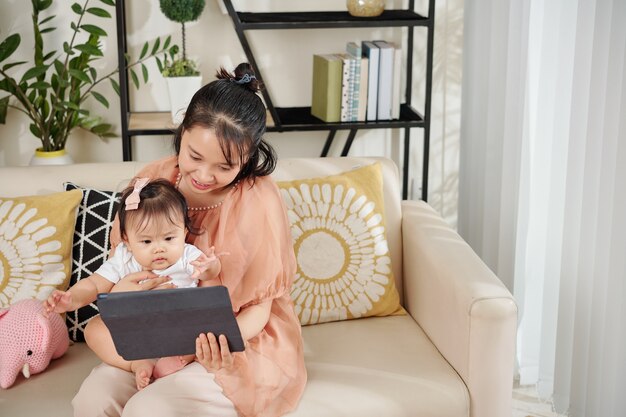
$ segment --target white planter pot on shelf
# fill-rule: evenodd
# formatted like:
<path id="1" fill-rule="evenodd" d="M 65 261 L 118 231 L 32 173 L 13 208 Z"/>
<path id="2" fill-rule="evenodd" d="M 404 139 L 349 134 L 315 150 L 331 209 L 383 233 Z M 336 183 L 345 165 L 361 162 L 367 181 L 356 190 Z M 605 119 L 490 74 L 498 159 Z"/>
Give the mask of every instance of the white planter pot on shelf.
<path id="1" fill-rule="evenodd" d="M 67 153 L 65 149 L 54 151 L 47 152 L 40 149 L 39 147 L 35 152 L 29 163 L 30 166 L 49 165 L 68 165 L 74 163 L 73 159 Z"/>
<path id="2" fill-rule="evenodd" d="M 196 76 L 194 77 L 166 77 L 170 102 L 172 122 L 177 125 L 183 120 L 185 112 L 189 103 L 195 92 L 199 90 L 202 85 L 202 76 Z"/>

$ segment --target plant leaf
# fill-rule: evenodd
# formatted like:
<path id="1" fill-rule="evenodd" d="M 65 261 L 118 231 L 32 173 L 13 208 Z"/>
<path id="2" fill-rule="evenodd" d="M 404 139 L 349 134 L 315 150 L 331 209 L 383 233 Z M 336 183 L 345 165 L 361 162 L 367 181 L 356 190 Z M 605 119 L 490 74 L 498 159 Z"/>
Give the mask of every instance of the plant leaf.
<path id="1" fill-rule="evenodd" d="M 119 83 L 115 80 L 112 78 L 109 79 L 114 90 L 117 94 L 119 97 L 120 95 L 120 90 Z"/>
<path id="2" fill-rule="evenodd" d="M 112 126 L 111 125 L 106 123 L 102 123 L 97 125 L 90 129 L 90 131 L 98 135 L 101 135 L 106 133 L 109 132 Z"/>
<path id="3" fill-rule="evenodd" d="M 87 43 L 83 44 L 75 45 L 74 48 L 84 53 L 89 55 L 98 56 L 102 57 L 103 55 L 102 51 L 97 47 Z"/>
<path id="4" fill-rule="evenodd" d="M 63 101 L 61 104 L 65 107 L 74 110 L 78 111 L 79 109 L 78 105 L 75 104 L 75 103 L 68 101 Z"/>
<path id="5" fill-rule="evenodd" d="M 93 67 L 89 67 L 90 74 L 93 82 L 96 82 L 97 78 L 97 70 Z"/>
<path id="6" fill-rule="evenodd" d="M 101 8 L 95 7 L 91 7 L 86 10 L 86 12 L 94 15 L 99 17 L 110 18 L 111 16 L 109 12 Z"/>
<path id="7" fill-rule="evenodd" d="M 68 42 L 64 42 L 63 45 L 63 49 L 65 53 L 69 55 L 73 55 L 75 52 L 71 50 L 71 49 Z"/>
<path id="8" fill-rule="evenodd" d="M 51 28 L 47 28 L 40 30 L 40 34 L 44 34 L 56 30 L 56 27 L 49 27 Z"/>
<path id="9" fill-rule="evenodd" d="M 83 13 L 83 9 L 80 4 L 76 3 L 75 3 L 71 5 L 72 12 L 73 10 L 76 14 L 80 14 L 79 15 Z"/>
<path id="10" fill-rule="evenodd" d="M 139 80 L 137 75 L 133 69 L 130 70 L 131 76 L 131 80 L 132 78 L 133 83 L 138 90 L 139 86 Z"/>
<path id="11" fill-rule="evenodd" d="M 25 72 L 20 82 L 22 82 L 32 78 L 37 77 L 45 73 L 48 67 L 49 66 L 37 66 L 39 67 L 35 67 L 31 68 Z"/>
<path id="12" fill-rule="evenodd" d="M 90 79 L 86 73 L 82 71 L 74 69 L 70 69 L 69 72 L 72 77 L 81 81 L 85 83 L 91 83 Z"/>
<path id="13" fill-rule="evenodd" d="M 115 6 L 115 4 L 114 0 L 102 0 L 100 1 L 110 6 Z"/>
<path id="14" fill-rule="evenodd" d="M 151 54 L 151 55 L 155 55 L 158 51 L 160 46 L 160 38 L 157 38 L 155 41 Z"/>
<path id="15" fill-rule="evenodd" d="M 51 87 L 51 85 L 47 82 L 43 81 L 39 81 L 29 85 L 29 88 L 31 88 L 39 90 L 45 90 Z"/>
<path id="16" fill-rule="evenodd" d="M 5 79 L 0 80 L 0 90 L 3 90 L 9 92 L 10 94 L 14 94 L 16 90 L 14 85 L 12 84 L 14 83 L 9 82 L 9 78 L 5 78 Z"/>
<path id="17" fill-rule="evenodd" d="M 167 49 L 171 42 L 171 35 L 168 35 L 166 39 L 165 40 L 163 47 L 164 50 Z"/>
<path id="18" fill-rule="evenodd" d="M 146 66 L 142 63 L 141 66 L 144 83 L 147 83 L 148 81 L 148 71 Z"/>
<path id="19" fill-rule="evenodd" d="M 143 47 L 140 55 L 139 60 L 143 59 L 146 55 L 148 51 L 148 46 L 149 48 L 148 42 L 146 42 Z"/>
<path id="20" fill-rule="evenodd" d="M 34 136 L 36 137 L 41 138 L 41 132 L 38 127 L 34 124 L 30 124 L 29 127 L 29 129 Z"/>
<path id="21" fill-rule="evenodd" d="M 95 91 L 91 91 L 91 93 L 94 97 L 97 100 L 107 108 L 109 108 L 109 103 L 105 97 L 99 93 L 98 93 Z"/>
<path id="22" fill-rule="evenodd" d="M 163 65 L 161 61 L 158 56 L 155 56 L 155 58 L 159 72 L 161 73 L 163 70 Z"/>
<path id="23" fill-rule="evenodd" d="M 39 23 L 40 26 L 48 22 L 56 17 L 56 15 L 52 15 L 45 18 L 41 21 Z"/>
<path id="24" fill-rule="evenodd" d="M 107 36 L 107 32 L 100 28 L 100 27 L 90 24 L 84 24 L 80 26 L 80 28 L 91 34 L 104 37 Z"/>
<path id="25" fill-rule="evenodd" d="M 21 39 L 20 34 L 13 34 L 6 38 L 0 45 L 0 62 L 1 62 L 10 56 L 18 47 L 20 43 Z"/>
<path id="26" fill-rule="evenodd" d="M 43 60 L 44 62 L 53 57 L 56 53 L 56 51 L 50 51 L 49 53 L 44 56 Z"/>
<path id="27" fill-rule="evenodd" d="M 6 122 L 6 117 L 8 109 L 9 97 L 11 96 L 8 96 L 1 99 L 0 100 L 0 124 L 5 124 Z"/>
<path id="28" fill-rule="evenodd" d="M 59 75 L 61 75 L 65 70 L 63 63 L 59 60 L 58 59 L 54 61 L 54 65 L 56 73 Z"/>
<path id="29" fill-rule="evenodd" d="M 6 71 L 11 68 L 15 66 L 20 65 L 26 63 L 26 61 L 20 61 L 18 62 L 17 62 L 6 64 L 3 67 L 3 71 Z"/>

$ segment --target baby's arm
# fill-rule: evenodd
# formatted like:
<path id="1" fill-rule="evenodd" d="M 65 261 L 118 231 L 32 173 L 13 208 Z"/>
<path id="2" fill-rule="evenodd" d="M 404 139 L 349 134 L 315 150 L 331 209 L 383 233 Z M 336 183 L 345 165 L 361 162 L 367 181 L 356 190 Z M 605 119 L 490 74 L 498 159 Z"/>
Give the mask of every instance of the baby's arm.
<path id="1" fill-rule="evenodd" d="M 98 274 L 94 274 L 86 278 L 82 279 L 75 284 L 67 291 L 54 290 L 51 294 L 43 303 L 44 311 L 44 316 L 51 312 L 62 313 L 80 308 L 96 300 L 98 293 L 108 293 L 115 284 Z"/>

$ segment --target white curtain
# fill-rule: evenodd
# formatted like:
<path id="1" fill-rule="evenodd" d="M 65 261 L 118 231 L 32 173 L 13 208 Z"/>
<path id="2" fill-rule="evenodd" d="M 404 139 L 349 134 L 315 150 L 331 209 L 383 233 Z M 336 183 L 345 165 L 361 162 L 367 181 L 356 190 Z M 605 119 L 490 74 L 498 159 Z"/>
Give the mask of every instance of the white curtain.
<path id="1" fill-rule="evenodd" d="M 552 400 L 557 411 L 576 417 L 617 417 L 626 415 L 626 215 L 626 0 L 478 0 L 465 3 L 463 92 L 459 192 L 459 232 L 509 287 L 519 304 L 519 321 L 517 362 L 521 384 L 536 384 L 540 396 Z"/>

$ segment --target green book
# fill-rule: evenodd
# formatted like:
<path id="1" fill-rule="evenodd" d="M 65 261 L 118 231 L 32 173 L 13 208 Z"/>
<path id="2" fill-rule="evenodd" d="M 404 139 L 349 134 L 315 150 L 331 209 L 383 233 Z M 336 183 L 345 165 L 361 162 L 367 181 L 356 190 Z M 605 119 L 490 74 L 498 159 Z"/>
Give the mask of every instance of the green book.
<path id="1" fill-rule="evenodd" d="M 339 122 L 341 114 L 342 69 L 343 63 L 341 57 L 331 54 L 315 54 L 313 58 L 312 102 L 311 111 L 312 115 L 326 122 Z"/>

